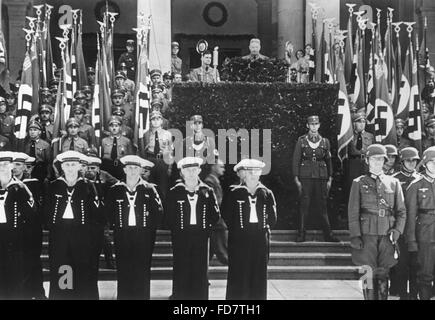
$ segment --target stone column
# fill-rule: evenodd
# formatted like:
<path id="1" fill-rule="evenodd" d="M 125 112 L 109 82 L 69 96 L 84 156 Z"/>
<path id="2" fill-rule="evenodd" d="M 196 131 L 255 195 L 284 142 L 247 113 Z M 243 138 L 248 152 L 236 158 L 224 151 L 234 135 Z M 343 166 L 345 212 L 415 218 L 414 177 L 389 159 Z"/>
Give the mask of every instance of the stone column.
<path id="1" fill-rule="evenodd" d="M 166 72 L 171 71 L 171 0 L 148 1 L 142 0 L 137 0 L 137 14 L 144 13 L 146 17 L 152 15 L 152 20 L 150 36 L 150 69 L 159 68 L 163 73 Z"/>
<path id="2" fill-rule="evenodd" d="M 25 22 L 26 10 L 28 5 L 30 1 L 26 0 L 3 0 L 3 4 L 7 5 L 8 10 L 9 22 L 9 50 L 8 55 L 9 63 L 9 67 L 11 79 L 13 83 L 18 75 L 18 72 L 22 67 L 25 51 L 25 35 L 23 30 L 22 30 L 25 26 Z"/>
<path id="3" fill-rule="evenodd" d="M 303 49 L 304 43 L 304 0 L 295 0 L 291 1 L 285 0 L 278 0 L 277 8 L 278 14 L 278 40 L 277 38 L 278 46 L 278 58 L 284 58 L 285 46 L 286 41 L 291 41 L 294 46 L 295 51 L 299 49 Z"/>
<path id="4" fill-rule="evenodd" d="M 264 54 L 269 56 L 272 51 L 272 0 L 256 0 L 258 9 L 258 37 L 261 41 L 262 50 L 260 51 Z"/>

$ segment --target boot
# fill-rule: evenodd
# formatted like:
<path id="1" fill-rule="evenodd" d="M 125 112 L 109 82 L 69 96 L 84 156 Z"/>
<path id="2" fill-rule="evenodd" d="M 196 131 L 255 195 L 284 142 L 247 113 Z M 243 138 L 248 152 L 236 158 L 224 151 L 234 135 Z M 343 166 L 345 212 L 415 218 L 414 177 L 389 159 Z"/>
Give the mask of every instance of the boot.
<path id="1" fill-rule="evenodd" d="M 328 234 L 324 234 L 324 238 L 325 242 L 340 242 L 340 240 L 334 236 L 333 236 L 332 232 Z"/>
<path id="2" fill-rule="evenodd" d="M 378 300 L 388 300 L 388 280 L 382 279 L 383 280 L 379 279 L 376 281 L 378 282 L 378 286 L 377 290 L 378 294 Z"/>
<path id="3" fill-rule="evenodd" d="M 305 239 L 305 234 L 306 236 L 305 230 L 301 230 L 303 231 L 300 231 L 297 237 L 296 242 L 303 242 L 307 241 Z"/>

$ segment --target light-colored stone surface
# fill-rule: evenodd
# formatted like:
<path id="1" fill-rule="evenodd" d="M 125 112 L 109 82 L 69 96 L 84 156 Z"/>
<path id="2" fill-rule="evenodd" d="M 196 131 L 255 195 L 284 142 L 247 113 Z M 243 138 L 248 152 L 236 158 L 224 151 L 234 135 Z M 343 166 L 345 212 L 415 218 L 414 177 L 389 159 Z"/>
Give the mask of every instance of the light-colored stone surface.
<path id="1" fill-rule="evenodd" d="M 359 281 L 342 280 L 268 280 L 268 300 L 360 300 L 363 298 L 361 289 L 361 285 Z M 151 296 L 152 300 L 167 300 L 172 291 L 172 280 L 153 280 L 151 283 Z M 226 280 L 211 280 L 209 294 L 210 300 L 225 300 Z M 99 281 L 100 297 L 103 300 L 111 300 L 116 299 L 116 281 Z M 44 285 L 47 295 L 49 292 L 49 285 L 46 281 Z"/>

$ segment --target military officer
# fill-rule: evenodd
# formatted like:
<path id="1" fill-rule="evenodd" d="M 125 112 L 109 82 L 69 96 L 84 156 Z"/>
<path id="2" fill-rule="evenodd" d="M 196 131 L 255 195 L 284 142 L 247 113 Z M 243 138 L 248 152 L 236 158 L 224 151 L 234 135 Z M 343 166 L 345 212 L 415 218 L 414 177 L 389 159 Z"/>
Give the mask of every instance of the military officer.
<path id="1" fill-rule="evenodd" d="M 108 172 L 112 175 L 119 180 L 123 177 L 123 171 L 121 163 L 120 164 L 119 159 L 126 155 L 133 155 L 133 147 L 131 141 L 127 138 L 121 134 L 120 130 L 122 122 L 121 118 L 116 116 L 112 116 L 109 120 L 108 125 L 110 132 L 110 136 L 103 139 L 102 142 L 102 169 Z"/>
<path id="2" fill-rule="evenodd" d="M 131 140 L 129 141 L 133 141 L 133 135 L 134 133 L 131 127 L 127 126 L 124 122 L 125 111 L 124 110 L 122 107 L 116 107 L 112 109 L 112 116 L 115 116 L 120 117 L 121 121 L 122 120 L 121 128 L 120 129 L 121 135 L 125 136 L 127 138 Z"/>
<path id="3" fill-rule="evenodd" d="M 249 48 L 250 54 L 247 55 L 242 57 L 242 59 L 253 61 L 259 60 L 267 60 L 270 58 L 266 56 L 265 56 L 260 53 L 261 47 L 261 42 L 259 39 L 255 38 L 254 38 L 250 40 L 250 43 Z"/>
<path id="4" fill-rule="evenodd" d="M 386 147 L 388 160 L 384 165 L 383 169 L 385 174 L 390 175 L 391 175 L 398 171 L 399 164 L 397 160 L 398 160 L 398 151 L 395 145 L 388 144 L 384 146 Z"/>
<path id="5" fill-rule="evenodd" d="M 85 107 L 81 104 L 77 104 L 79 102 L 75 101 L 76 105 L 74 107 L 72 111 L 73 111 L 73 115 L 79 124 L 78 135 L 78 136 L 84 140 L 88 143 L 88 146 L 92 146 L 91 147 L 96 145 L 96 140 L 94 128 L 90 125 L 86 123 L 85 124 L 84 118 L 86 111 Z"/>
<path id="6" fill-rule="evenodd" d="M 184 155 L 189 156 L 193 156 L 202 158 L 206 163 L 214 163 L 215 157 L 217 154 L 217 152 L 214 139 L 209 136 L 205 135 L 203 131 L 203 117 L 200 115 L 193 115 L 190 119 L 192 124 L 190 128 L 191 130 L 187 136 L 183 141 L 183 146 L 185 149 Z"/>
<path id="7" fill-rule="evenodd" d="M 43 104 L 54 105 L 53 96 L 49 88 L 48 87 L 44 87 L 39 90 L 40 97 L 40 103 Z"/>
<path id="8" fill-rule="evenodd" d="M 161 197 L 164 201 L 166 198 L 167 190 L 169 186 L 169 176 L 171 172 L 171 168 L 173 161 L 172 153 L 173 149 L 172 144 L 172 136 L 170 132 L 162 128 L 163 118 L 161 112 L 157 111 L 152 111 L 150 116 L 151 122 L 151 130 L 144 133 L 145 149 L 145 154 L 141 155 L 155 164 L 151 173 L 150 181 L 158 185 Z"/>
<path id="9" fill-rule="evenodd" d="M 171 50 L 172 48 L 171 54 L 172 52 L 171 59 L 171 71 L 174 75 L 174 73 L 182 74 L 182 60 L 178 57 L 179 49 L 179 43 L 174 41 L 174 42 L 171 43 Z"/>
<path id="10" fill-rule="evenodd" d="M 370 145 L 374 142 L 374 137 L 370 132 L 365 131 L 366 125 L 366 117 L 364 112 L 361 112 L 352 114 L 352 119 L 354 131 L 353 137 L 352 141 L 348 145 L 348 158 L 345 162 L 346 182 L 346 200 L 349 194 L 350 188 L 354 179 L 366 173 L 368 169 L 366 163 L 364 159 L 367 148 Z"/>
<path id="11" fill-rule="evenodd" d="M 88 97 L 86 93 L 85 92 L 81 90 L 77 90 L 75 94 L 74 95 L 74 100 L 73 107 L 80 105 L 84 107 L 85 111 L 85 115 L 84 117 L 85 121 L 89 121 L 91 119 L 92 113 L 92 105 L 88 103 Z"/>
<path id="12" fill-rule="evenodd" d="M 398 263 L 391 271 L 391 283 L 390 294 L 397 293 L 401 300 L 417 300 L 416 272 L 417 268 L 416 264 L 417 258 L 415 253 L 408 253 L 407 244 L 404 237 L 400 237 L 398 241 L 400 251 L 400 255 Z M 412 147 L 405 147 L 400 152 L 401 166 L 401 170 L 393 174 L 393 176 L 400 181 L 404 195 L 408 187 L 411 182 L 420 177 L 416 170 L 417 163 L 420 158 L 418 154 L 418 150 Z M 409 281 L 409 295 L 408 292 L 408 279 Z"/>
<path id="13" fill-rule="evenodd" d="M 117 71 L 115 77 L 115 88 L 119 90 L 124 90 L 125 94 L 125 101 L 127 101 L 129 103 L 134 103 L 134 88 L 133 86 L 133 91 L 131 91 L 131 88 L 127 88 L 125 85 L 125 83 L 126 77 L 122 71 Z"/>
<path id="14" fill-rule="evenodd" d="M 432 290 L 433 272 L 435 264 L 435 251 L 434 247 L 435 239 L 435 234 L 434 230 L 435 226 L 435 198 L 434 194 L 435 170 L 435 147 L 430 147 L 423 152 L 423 163 L 426 171 L 418 178 L 414 180 L 409 186 L 406 193 L 407 216 L 406 235 L 406 241 L 408 245 L 408 252 L 417 254 L 417 279 L 418 293 L 420 300 L 429 300 L 432 295 Z"/>
<path id="15" fill-rule="evenodd" d="M 175 300 L 208 300 L 208 281 L 207 277 L 208 267 L 208 257 L 209 237 L 211 229 L 220 219 L 219 209 L 213 189 L 199 179 L 200 167 L 203 162 L 201 158 L 187 157 L 178 161 L 177 165 L 182 179 L 169 191 L 165 209 L 165 222 L 171 231 L 174 257 L 173 268 L 173 296 Z"/>
<path id="16" fill-rule="evenodd" d="M 406 218 L 406 210 L 401 185 L 397 179 L 383 173 L 384 162 L 388 161 L 386 148 L 379 144 L 373 144 L 367 148 L 366 159 L 369 166 L 369 173 L 354 180 L 351 189 L 348 205 L 348 217 L 352 251 L 352 260 L 354 264 L 359 266 L 368 265 L 373 269 L 373 286 L 369 286 L 363 291 L 365 299 L 372 300 L 386 300 L 388 296 L 388 277 L 389 269 L 397 263 L 394 246 L 404 229 Z"/>
<path id="17" fill-rule="evenodd" d="M 112 92 L 111 96 L 112 102 L 113 103 L 112 108 L 120 107 L 124 110 L 125 114 L 123 120 L 126 125 L 132 128 L 133 128 L 134 124 L 134 110 L 131 104 L 127 102 L 125 102 L 125 94 L 123 90 L 116 89 Z"/>
<path id="18" fill-rule="evenodd" d="M 154 249 L 156 231 L 163 219 L 163 210 L 160 198 L 154 186 L 140 178 L 143 166 L 152 166 L 151 162 L 134 155 L 128 155 L 120 158 L 126 178 L 111 187 L 106 200 L 106 206 L 110 222 L 114 229 L 118 282 L 118 299 L 150 299 L 150 282 L 152 254 Z"/>
<path id="19" fill-rule="evenodd" d="M 120 57 L 118 61 L 118 65 L 117 69 L 120 69 L 120 65 L 124 62 L 126 64 L 127 68 L 127 77 L 132 80 L 136 79 L 135 78 L 136 65 L 137 63 L 136 55 L 134 52 L 134 47 L 135 43 L 134 40 L 129 39 L 128 41 L 127 39 L 126 46 L 127 52 L 123 53 Z"/>
<path id="20" fill-rule="evenodd" d="M 41 125 L 41 138 L 49 143 L 51 143 L 53 136 L 53 123 L 51 122 L 52 112 L 53 111 L 51 106 L 47 104 L 42 104 L 39 109 L 39 117 Z"/>
<path id="21" fill-rule="evenodd" d="M 26 171 L 26 166 L 25 162 L 29 157 L 27 154 L 19 152 L 13 152 L 13 176 L 18 180 L 23 182 L 32 195 L 37 205 L 36 211 L 26 219 L 24 234 L 24 240 L 26 244 L 24 248 L 25 274 L 24 278 L 26 294 L 33 299 L 46 299 L 45 292 L 43 285 L 43 278 L 41 258 L 42 244 L 42 224 L 43 220 L 42 216 L 43 194 L 43 186 L 41 182 L 35 178 L 32 178 Z"/>
<path id="22" fill-rule="evenodd" d="M 422 147 L 423 151 L 430 147 L 435 145 L 435 116 L 430 116 L 425 122 L 425 131 L 426 133 L 422 139 Z"/>
<path id="23" fill-rule="evenodd" d="M 25 138 L 23 152 L 36 159 L 35 166 L 32 173 L 34 178 L 36 178 L 40 181 L 44 181 L 47 177 L 49 180 L 52 176 L 52 171 L 50 166 L 52 159 L 52 152 L 50 144 L 46 141 L 40 138 L 42 131 L 42 126 L 39 122 L 35 121 L 30 121 L 28 125 L 28 136 Z"/>
<path id="24" fill-rule="evenodd" d="M 13 92 L 8 92 L 10 93 L 6 93 L 5 97 L 7 104 L 7 112 L 11 115 L 15 117 L 16 116 L 17 102 L 17 97 L 15 93 Z"/>
<path id="25" fill-rule="evenodd" d="M 10 142 L 14 141 L 14 132 L 15 120 L 14 116 L 13 116 L 7 112 L 7 106 L 5 98 L 0 96 L 0 134 L 4 136 L 9 139 Z"/>
<path id="26" fill-rule="evenodd" d="M 24 280 L 26 273 L 24 255 L 25 248 L 29 244 L 24 241 L 25 227 L 27 219 L 36 213 L 37 207 L 32 195 L 23 183 L 14 178 L 12 174 L 13 164 L 13 152 L 3 151 L 0 154 L 0 300 L 21 299 L 27 299 L 31 298 L 26 289 Z"/>
<path id="27" fill-rule="evenodd" d="M 83 153 L 89 148 L 87 141 L 83 139 L 78 135 L 80 126 L 80 123 L 74 118 L 69 118 L 66 123 L 67 133 L 68 134 L 61 139 L 61 151 L 64 152 L 69 150 L 78 152 Z"/>
<path id="28" fill-rule="evenodd" d="M 199 67 L 192 70 L 190 74 L 190 80 L 196 82 L 200 82 L 213 83 L 220 82 L 220 78 L 218 70 L 211 67 L 212 59 L 212 53 L 211 51 L 207 51 L 203 54 L 202 59 L 202 65 Z"/>
<path id="29" fill-rule="evenodd" d="M 95 84 L 95 69 L 92 67 L 88 67 L 87 70 L 87 77 L 89 85 L 93 87 Z"/>
<path id="30" fill-rule="evenodd" d="M 402 148 L 410 147 L 411 145 L 411 141 L 403 135 L 406 128 L 406 123 L 403 119 L 397 118 L 395 121 L 396 130 L 397 138 L 397 146 L 399 150 L 404 149 Z"/>
<path id="31" fill-rule="evenodd" d="M 150 71 L 150 78 L 152 82 L 152 85 L 157 85 L 161 84 L 162 80 L 162 74 L 161 70 L 157 69 L 154 69 Z"/>
<path id="32" fill-rule="evenodd" d="M 301 242 L 305 241 L 305 221 L 308 215 L 311 203 L 316 203 L 320 214 L 325 241 L 334 242 L 340 241 L 334 237 L 331 230 L 327 213 L 327 201 L 328 195 L 332 181 L 332 166 L 329 140 L 320 136 L 318 132 L 320 125 L 319 117 L 316 115 L 307 117 L 307 127 L 309 130 L 308 134 L 301 136 L 297 141 L 293 155 L 293 173 L 298 190 L 301 197 L 300 206 L 300 222 L 299 235 L 297 241 Z"/>
<path id="33" fill-rule="evenodd" d="M 46 219 L 50 233 L 49 243 L 50 249 L 50 286 L 49 299 L 88 299 L 93 298 L 92 271 L 92 250 L 91 243 L 94 229 L 92 225 L 104 218 L 100 211 L 100 200 L 93 185 L 79 176 L 80 166 L 80 160 L 84 156 L 80 153 L 75 151 L 66 151 L 56 157 L 61 164 L 63 175 L 49 184 L 46 196 L 45 214 L 48 215 Z"/>
<path id="34" fill-rule="evenodd" d="M 269 241 L 270 229 L 277 221 L 276 204 L 273 192 L 263 185 L 259 180 L 265 163 L 254 159 L 244 159 L 234 167 L 234 171 L 245 171 L 243 182 L 239 185 L 231 186 L 229 193 L 224 196 L 223 205 L 223 217 L 229 229 L 228 247 L 229 251 L 229 263 L 226 300 L 267 300 L 267 267 L 269 251 Z"/>

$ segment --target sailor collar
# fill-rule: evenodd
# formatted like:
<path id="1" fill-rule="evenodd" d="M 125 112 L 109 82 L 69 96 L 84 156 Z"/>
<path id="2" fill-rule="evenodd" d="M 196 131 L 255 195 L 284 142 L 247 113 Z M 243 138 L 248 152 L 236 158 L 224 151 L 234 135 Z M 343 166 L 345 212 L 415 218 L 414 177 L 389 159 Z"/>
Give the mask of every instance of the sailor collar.
<path id="1" fill-rule="evenodd" d="M 137 183 L 133 188 L 133 190 L 131 190 L 127 184 L 123 181 L 119 181 L 113 186 L 124 186 L 128 191 L 132 192 L 136 192 L 137 187 L 141 185 L 142 185 L 146 187 L 151 187 L 153 186 L 146 181 L 140 177 Z"/>
<path id="2" fill-rule="evenodd" d="M 65 176 L 60 176 L 60 177 L 56 179 L 62 181 L 67 185 L 68 185 L 68 184 L 65 178 L 63 177 Z M 76 185 L 79 181 L 84 180 L 82 177 L 78 177 L 77 181 L 76 179 Z"/>
<path id="3" fill-rule="evenodd" d="M 247 184 L 242 183 L 241 184 L 234 186 L 233 187 L 232 191 L 236 190 L 237 189 L 246 189 L 250 194 L 250 191 L 246 185 Z M 258 189 L 263 189 L 268 190 L 260 181 L 255 188 L 254 193 L 255 194 Z"/>
<path id="4" fill-rule="evenodd" d="M 205 188 L 209 189 L 210 187 L 199 179 L 198 178 L 198 183 L 195 188 L 195 192 L 197 192 L 201 187 L 205 187 Z M 180 181 L 170 189 L 172 190 L 180 186 L 184 188 L 187 192 L 188 191 L 187 187 L 183 181 Z"/>

